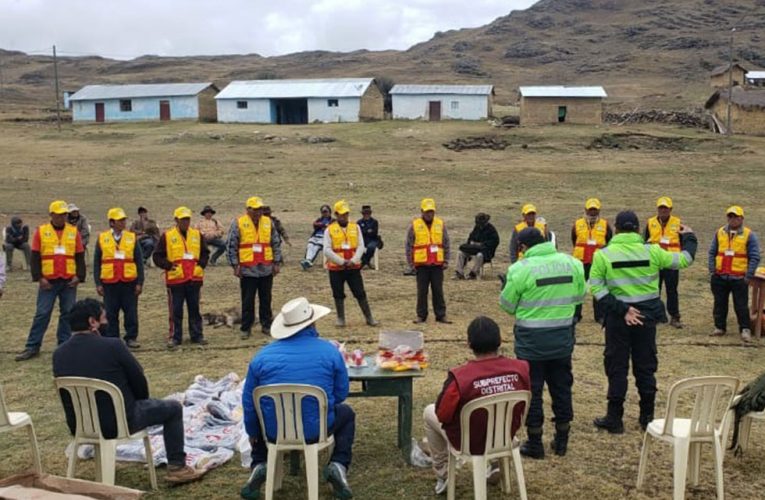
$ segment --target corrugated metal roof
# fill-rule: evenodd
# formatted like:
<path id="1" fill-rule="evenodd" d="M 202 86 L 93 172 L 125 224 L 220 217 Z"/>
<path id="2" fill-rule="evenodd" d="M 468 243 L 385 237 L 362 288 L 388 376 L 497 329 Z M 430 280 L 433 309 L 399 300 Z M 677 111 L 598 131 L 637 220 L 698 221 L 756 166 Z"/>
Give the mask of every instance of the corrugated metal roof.
<path id="1" fill-rule="evenodd" d="M 196 95 L 213 84 L 209 82 L 203 83 L 182 83 L 148 84 L 108 85 L 89 85 L 82 88 L 69 98 L 72 101 L 88 100 L 121 99 L 147 97 L 158 97 L 191 96 Z"/>
<path id="2" fill-rule="evenodd" d="M 526 97 L 559 97 L 582 98 L 603 98 L 607 97 L 607 93 L 602 86 L 584 86 L 578 87 L 556 86 L 523 86 L 519 88 L 521 96 Z"/>
<path id="3" fill-rule="evenodd" d="M 748 71 L 750 72 L 746 73 L 746 78 L 751 79 L 765 79 L 765 71 Z"/>
<path id="4" fill-rule="evenodd" d="M 215 99 L 240 99 L 275 98 L 344 97 L 361 97 L 373 82 L 373 78 L 338 78 L 336 79 L 263 80 L 239 81 L 233 81 L 228 85 L 217 95 Z"/>
<path id="5" fill-rule="evenodd" d="M 415 85 L 403 84 L 394 86 L 389 93 L 392 95 L 397 94 L 453 94 L 476 95 L 490 95 L 493 91 L 493 85 Z"/>

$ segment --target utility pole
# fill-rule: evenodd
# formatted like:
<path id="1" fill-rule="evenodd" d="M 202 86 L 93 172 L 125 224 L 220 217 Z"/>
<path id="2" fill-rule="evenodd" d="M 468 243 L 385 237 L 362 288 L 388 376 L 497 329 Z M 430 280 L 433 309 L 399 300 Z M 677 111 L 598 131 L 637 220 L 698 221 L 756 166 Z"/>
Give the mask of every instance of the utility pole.
<path id="1" fill-rule="evenodd" d="M 730 34 L 729 57 L 729 67 L 728 74 L 729 72 L 728 87 L 727 112 L 726 135 L 732 135 L 731 124 L 731 104 L 732 98 L 733 76 L 733 52 L 734 34 L 737 28 L 733 27 Z"/>
<path id="2" fill-rule="evenodd" d="M 55 84 L 56 106 L 57 124 L 57 128 L 60 133 L 61 130 L 61 121 L 60 106 L 59 83 L 58 73 L 57 66 L 57 62 L 56 47 L 57 46 L 53 45 L 53 51 L 54 73 Z"/>

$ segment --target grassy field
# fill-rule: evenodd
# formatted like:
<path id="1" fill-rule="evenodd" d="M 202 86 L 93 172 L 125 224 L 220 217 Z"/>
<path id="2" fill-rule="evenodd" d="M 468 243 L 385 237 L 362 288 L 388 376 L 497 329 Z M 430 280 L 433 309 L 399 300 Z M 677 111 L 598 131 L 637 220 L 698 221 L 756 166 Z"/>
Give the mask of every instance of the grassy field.
<path id="1" fill-rule="evenodd" d="M 611 219 L 622 208 L 634 208 L 644 220 L 654 213 L 657 196 L 672 196 L 678 214 L 697 231 L 701 243 L 697 263 L 682 275 L 680 290 L 685 330 L 659 328 L 658 414 L 663 411 L 669 385 L 682 377 L 728 373 L 748 382 L 765 367 L 765 349 L 742 346 L 736 335 L 712 340 L 711 298 L 706 269 L 706 253 L 713 231 L 724 222 L 724 211 L 732 202 L 745 206 L 748 225 L 761 234 L 765 213 L 761 200 L 765 138 L 724 139 L 702 131 L 664 127 L 557 127 L 499 130 L 482 123 L 383 122 L 371 124 L 281 127 L 179 123 L 66 127 L 60 134 L 50 124 L 0 123 L 0 223 L 6 225 L 15 213 L 34 225 L 44 220 L 49 200 L 60 198 L 77 203 L 97 231 L 105 229 L 107 208 L 117 205 L 134 214 L 138 205 L 147 206 L 163 228 L 171 223 L 172 210 L 183 203 L 196 211 L 211 203 L 225 224 L 241 212 L 247 196 L 261 195 L 285 224 L 295 246 L 286 251 L 287 266 L 274 285 L 274 309 L 298 294 L 328 306 L 332 302 L 326 274 L 317 269 L 305 273 L 297 266 L 319 206 L 346 197 L 356 214 L 362 204 L 372 204 L 386 244 L 379 272 L 364 271 L 366 287 L 374 312 L 386 328 L 409 328 L 414 315 L 415 283 L 403 275 L 405 230 L 422 197 L 433 196 L 455 242 L 466 239 L 477 211 L 489 212 L 502 237 L 497 259 L 484 281 L 448 281 L 445 286 L 451 325 L 429 323 L 423 328 L 433 365 L 415 385 L 414 436 L 422 437 L 421 411 L 437 396 L 447 369 L 468 359 L 464 330 L 474 315 L 486 314 L 501 322 L 507 353 L 512 353 L 511 320 L 497 308 L 498 281 L 491 276 L 506 271 L 508 237 L 524 203 L 533 202 L 558 234 L 561 250 L 570 251 L 569 230 L 588 196 L 598 196 L 604 204 L 603 215 Z M 652 453 L 652 467 L 645 491 L 634 491 L 641 437 L 637 421 L 637 396 L 631 388 L 626 409 L 627 434 L 616 437 L 596 432 L 590 421 L 604 411 L 606 382 L 602 367 L 603 338 L 587 304 L 574 355 L 574 401 L 576 414 L 567 457 L 523 462 L 530 498 L 668 498 L 671 494 L 671 452 L 665 446 Z M 14 269 L 0 303 L 0 376 L 10 408 L 29 412 L 36 425 L 48 472 L 65 474 L 64 448 L 69 438 L 59 402 L 52 387 L 50 362 L 56 333 L 49 328 L 40 358 L 19 365 L 12 358 L 23 346 L 33 314 L 36 287 L 27 273 Z M 226 328 L 206 330 L 210 345 L 203 350 L 187 348 L 169 354 L 164 348 L 167 325 L 166 301 L 160 273 L 150 268 L 139 308 L 143 348 L 135 354 L 146 369 L 153 395 L 158 397 L 186 388 L 197 373 L 216 379 L 233 370 L 243 376 L 249 359 L 268 340 L 259 334 L 246 342 Z M 395 447 L 395 400 L 352 400 L 357 416 L 357 434 L 350 480 L 357 498 L 431 498 L 432 471 L 406 466 Z M 753 448 L 741 459 L 729 454 L 724 466 L 728 498 L 761 498 L 765 482 L 763 427 L 753 429 Z M 155 498 L 233 498 L 247 475 L 236 458 L 195 484 L 171 489 L 163 486 Z M 204 312 L 238 305 L 238 283 L 227 266 L 208 269 L 202 298 Z M 349 327 L 340 331 L 329 318 L 317 324 L 323 335 L 371 351 L 376 345 L 378 330 L 364 326 L 360 311 L 351 303 L 348 307 Z M 500 134 L 510 145 L 503 151 L 475 150 L 455 153 L 441 144 L 459 137 Z M 3 434 L 0 478 L 26 466 L 26 444 L 21 436 Z M 688 499 L 714 498 L 711 452 L 705 449 L 700 487 L 688 489 Z M 141 466 L 119 465 L 117 483 L 142 489 L 149 483 Z M 276 498 L 302 498 L 304 480 L 289 478 Z M 463 469 L 458 486 L 459 497 L 471 497 L 470 474 Z M 79 297 L 96 296 L 91 277 L 78 291 Z M 318 135 L 333 137 L 336 142 L 310 145 L 305 138 Z M 85 464 L 81 476 L 92 477 L 92 464 Z M 545 442 L 553 435 L 548 422 Z M 732 312 L 728 329 L 735 331 Z"/>

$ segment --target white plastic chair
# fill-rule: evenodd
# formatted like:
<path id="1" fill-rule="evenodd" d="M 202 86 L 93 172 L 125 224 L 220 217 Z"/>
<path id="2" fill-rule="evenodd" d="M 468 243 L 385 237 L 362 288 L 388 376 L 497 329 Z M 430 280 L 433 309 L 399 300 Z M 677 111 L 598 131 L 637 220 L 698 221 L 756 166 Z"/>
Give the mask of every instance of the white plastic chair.
<path id="1" fill-rule="evenodd" d="M 669 443 L 674 449 L 674 500 L 684 499 L 686 479 L 689 470 L 692 484 L 698 485 L 699 477 L 701 444 L 712 443 L 715 462 L 715 477 L 718 500 L 724 499 L 723 474 L 724 447 L 731 414 L 728 410 L 736 393 L 739 383 L 738 378 L 725 376 L 710 376 L 685 379 L 677 382 L 670 388 L 665 419 L 653 419 L 648 425 L 644 438 L 637 479 L 637 489 L 642 488 L 648 463 L 648 455 L 653 438 Z M 678 418 L 678 403 L 683 394 L 695 394 L 695 400 L 689 418 Z"/>
<path id="2" fill-rule="evenodd" d="M 512 437 L 511 432 L 514 410 L 517 404 L 524 404 L 521 422 L 525 421 L 529 406 L 531 394 L 529 391 L 513 391 L 482 397 L 471 401 L 462 408 L 460 416 L 461 434 L 460 450 L 456 450 L 449 444 L 447 500 L 454 500 L 456 488 L 456 466 L 457 456 L 472 462 L 474 490 L 474 499 L 485 500 L 487 496 L 486 470 L 489 461 L 501 458 L 502 488 L 505 493 L 509 493 L 511 487 L 510 480 L 510 461 L 512 457 L 521 500 L 526 500 L 527 496 L 520 452 L 520 442 Z M 471 415 L 478 410 L 486 411 L 487 418 L 486 441 L 483 455 L 470 455 L 470 423 Z"/>
<path id="3" fill-rule="evenodd" d="M 145 429 L 133 434 L 129 433 L 123 395 L 117 385 L 101 380 L 82 377 L 60 377 L 53 379 L 57 390 L 66 390 L 70 397 L 75 414 L 76 429 L 68 464 L 67 478 L 74 478 L 78 447 L 83 444 L 90 444 L 95 447 L 96 481 L 109 485 L 115 485 L 116 447 L 120 442 L 143 439 L 147 465 L 152 489 L 157 490 L 157 481 L 150 439 L 148 433 Z M 101 430 L 96 397 L 97 393 L 105 393 L 111 400 L 116 418 L 117 434 L 112 440 L 104 438 Z"/>
<path id="4" fill-rule="evenodd" d="M 34 470 L 38 475 L 42 473 L 42 469 L 39 449 L 32 421 L 27 413 L 19 412 L 8 412 L 2 388 L 0 384 L 0 433 L 15 430 L 28 426 L 28 431 L 32 449 L 34 465 Z"/>
<path id="5" fill-rule="evenodd" d="M 319 500 L 319 467 L 318 454 L 322 449 L 334 447 L 334 437 L 327 434 L 327 396 L 323 389 L 315 386 L 298 384 L 274 384 L 255 388 L 253 398 L 262 436 L 268 449 L 265 494 L 266 500 L 272 500 L 274 491 L 281 488 L 284 471 L 284 453 L 294 450 L 302 450 L 305 457 L 305 466 L 309 500 Z M 314 398 L 318 402 L 319 422 L 319 434 L 317 442 L 309 444 L 305 442 L 302 417 L 302 404 L 306 397 Z M 262 398 L 272 399 L 274 405 L 277 431 L 275 443 L 268 442 L 261 405 Z"/>
<path id="6" fill-rule="evenodd" d="M 741 419 L 739 427 L 738 445 L 742 452 L 748 449 L 751 427 L 755 420 L 761 421 L 765 421 L 765 410 L 757 412 L 751 412 L 747 414 Z M 737 400 L 741 398 L 737 395 L 732 404 L 736 404 Z M 729 418 L 733 419 L 734 415 Z"/>

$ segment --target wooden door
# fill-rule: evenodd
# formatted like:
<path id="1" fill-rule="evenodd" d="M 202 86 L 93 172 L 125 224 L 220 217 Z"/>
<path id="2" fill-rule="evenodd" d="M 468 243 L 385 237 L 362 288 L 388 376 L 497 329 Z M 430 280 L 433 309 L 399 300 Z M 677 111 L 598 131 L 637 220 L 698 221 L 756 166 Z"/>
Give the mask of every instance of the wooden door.
<path id="1" fill-rule="evenodd" d="M 159 102 L 160 108 L 160 121 L 168 121 L 171 119 L 170 106 L 170 102 L 167 100 L 162 100 Z"/>
<path id="2" fill-rule="evenodd" d="M 440 121 L 441 117 L 441 101 L 429 101 L 429 121 Z"/>
<path id="3" fill-rule="evenodd" d="M 95 103 L 95 120 L 96 122 L 101 123 L 105 121 L 105 112 L 104 103 Z"/>

